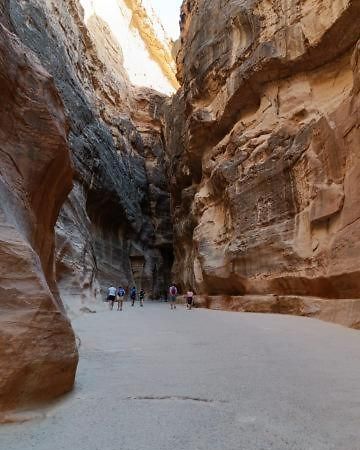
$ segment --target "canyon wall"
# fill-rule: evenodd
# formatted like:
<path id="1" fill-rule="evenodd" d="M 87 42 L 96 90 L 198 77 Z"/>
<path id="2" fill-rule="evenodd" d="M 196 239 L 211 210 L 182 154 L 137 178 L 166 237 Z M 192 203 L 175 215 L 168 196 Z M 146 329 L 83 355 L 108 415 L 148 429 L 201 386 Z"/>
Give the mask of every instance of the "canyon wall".
<path id="1" fill-rule="evenodd" d="M 289 313 L 313 316 L 360 328 L 360 216 L 359 101 L 360 83 L 359 2 L 354 0 L 241 0 L 187 0 L 183 3 L 181 44 L 177 59 L 180 88 L 172 100 L 165 96 L 176 88 L 170 43 L 143 0 L 0 0 L 0 135 L 0 325 L 0 411 L 44 401 L 72 389 L 78 356 L 73 332 L 65 311 L 76 314 L 84 305 L 99 304 L 109 284 L 144 287 L 150 297 L 159 297 L 170 281 L 173 258 L 173 230 L 175 238 L 174 280 L 185 289 L 191 286 L 196 291 L 199 305 L 232 310 Z"/>
<path id="2" fill-rule="evenodd" d="M 174 276 L 184 288 L 192 286 L 199 295 L 199 304 L 210 307 L 237 310 L 292 313 L 318 317 L 360 328 L 360 219 L 359 98 L 360 2 L 353 0 L 243 0 L 185 0 L 182 9 L 181 47 L 177 59 L 180 88 L 167 112 L 167 138 L 171 163 L 171 190 L 173 201 L 175 256 Z"/>
<path id="3" fill-rule="evenodd" d="M 0 423 L 2 411 L 16 408 L 23 405 L 44 401 L 68 391 L 73 385 L 77 361 L 77 351 L 73 331 L 66 315 L 56 287 L 54 266 L 54 227 L 60 208 L 71 188 L 73 172 L 67 139 L 68 128 L 63 105 L 50 75 L 42 66 L 37 57 L 0 23 L 0 91 L 1 95 L 0 114 L 0 394 Z"/>
<path id="4" fill-rule="evenodd" d="M 164 168 L 165 160 L 162 111 L 166 96 L 158 91 L 172 92 L 176 84 L 170 46 L 153 24 L 155 19 L 148 17 L 140 2 L 85 0 L 37 0 L 21 2 L 15 0 L 0 0 L 0 72 L 2 101 L 0 107 L 0 251 L 1 255 L 0 272 L 0 363 L 0 411 L 22 407 L 50 399 L 72 389 L 78 357 L 74 335 L 66 313 L 77 314 L 83 307 L 102 302 L 109 284 L 144 287 L 149 297 L 160 295 L 169 281 L 172 262 L 172 232 L 168 183 Z M 144 74 L 148 74 L 148 86 L 140 87 Z M 160 54 L 166 55 L 160 65 Z"/>
<path id="5" fill-rule="evenodd" d="M 69 124 L 69 143 L 75 168 L 74 188 L 61 211 L 57 226 L 57 279 L 62 296 L 70 306 L 76 307 L 104 298 L 106 289 L 110 284 L 143 286 L 150 297 L 160 295 L 168 281 L 172 259 L 172 236 L 170 216 L 170 200 L 163 166 L 164 154 L 161 111 L 165 96 L 152 88 L 170 92 L 176 85 L 172 62 L 166 59 L 159 66 L 159 51 L 166 55 L 171 55 L 170 44 L 160 36 L 139 2 L 119 1 L 82 0 L 82 6 L 77 0 L 34 0 L 23 2 L 8 0 L 6 11 L 11 30 L 35 53 L 52 76 L 63 101 Z M 143 81 L 141 74 L 147 75 L 148 87 L 135 86 Z"/>

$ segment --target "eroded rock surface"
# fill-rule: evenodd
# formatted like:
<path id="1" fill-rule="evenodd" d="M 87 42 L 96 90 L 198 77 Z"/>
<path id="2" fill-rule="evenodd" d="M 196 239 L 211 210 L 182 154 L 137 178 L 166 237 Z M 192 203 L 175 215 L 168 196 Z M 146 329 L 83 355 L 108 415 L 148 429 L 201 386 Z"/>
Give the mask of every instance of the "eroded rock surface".
<path id="1" fill-rule="evenodd" d="M 64 393 L 72 388 L 77 364 L 77 353 L 74 334 L 61 302 L 55 282 L 54 259 L 54 226 L 61 206 L 71 188 L 73 172 L 67 140 L 67 126 L 63 105 L 51 77 L 34 54 L 0 23 L 0 267 L 0 422 L 2 411 L 47 400 Z"/>
<path id="2" fill-rule="evenodd" d="M 288 312 L 287 300 L 292 303 L 294 298 L 322 307 L 318 299 L 337 299 L 336 305 L 360 298 L 360 257 L 359 246 L 360 224 L 359 95 L 359 37 L 360 5 L 358 1 L 269 1 L 186 0 L 182 9 L 182 45 L 178 57 L 178 75 L 182 85 L 169 110 L 167 136 L 170 150 L 176 258 L 174 272 L 183 286 L 192 286 L 203 296 L 203 304 L 232 309 L 244 309 L 237 295 L 281 296 L 281 301 L 276 301 L 277 312 Z M 359 321 L 359 308 L 357 299 L 344 319 L 331 318 L 355 327 Z M 258 310 L 255 296 L 246 310 Z M 305 310 L 298 305 L 298 312 L 309 315 Z"/>
<path id="3" fill-rule="evenodd" d="M 174 84 L 172 66 L 166 59 L 159 69 L 153 53 L 149 49 L 156 41 L 160 52 L 159 43 L 151 32 L 151 21 L 145 23 L 150 43 L 144 41 L 140 10 L 137 2 L 93 2 L 70 0 L 53 1 L 35 0 L 20 2 L 10 0 L 6 9 L 7 20 L 22 42 L 34 51 L 51 74 L 63 100 L 70 128 L 69 141 L 76 172 L 74 188 L 62 210 L 57 225 L 57 276 L 62 295 L 75 305 L 77 297 L 81 304 L 103 299 L 106 287 L 111 284 L 128 286 L 134 284 L 145 288 L 149 296 L 157 297 L 168 281 L 172 259 L 172 235 L 170 215 L 170 198 L 163 166 L 164 154 L 161 111 L 165 96 L 149 88 L 140 88 L 132 84 L 126 67 L 131 68 L 124 57 L 133 48 L 132 63 L 138 58 L 138 69 L 158 77 L 159 87 Z M 164 53 L 169 52 L 164 43 Z M 144 53 L 148 59 L 141 59 Z"/>
<path id="4" fill-rule="evenodd" d="M 162 109 L 166 96 L 149 87 L 154 86 L 173 88 L 176 83 L 171 60 L 165 59 L 159 67 L 158 54 L 171 55 L 167 43 L 162 50 L 157 32 L 152 34 L 152 21 L 144 15 L 139 2 L 91 2 L 72 0 L 31 0 L 26 2 L 0 0 L 0 75 L 1 79 L 0 144 L 0 325 L 0 411 L 21 407 L 52 398 L 72 389 L 77 361 L 75 338 L 60 297 L 65 300 L 68 312 L 95 311 L 91 304 L 104 299 L 106 288 L 111 284 L 144 287 L 148 296 L 158 297 L 169 281 L 172 262 L 172 230 L 170 216 L 170 195 L 164 169 L 165 160 Z M 129 49 L 140 50 L 139 70 L 152 74 L 148 87 L 134 86 L 125 59 Z M 128 28 L 118 26 L 116 13 Z"/>

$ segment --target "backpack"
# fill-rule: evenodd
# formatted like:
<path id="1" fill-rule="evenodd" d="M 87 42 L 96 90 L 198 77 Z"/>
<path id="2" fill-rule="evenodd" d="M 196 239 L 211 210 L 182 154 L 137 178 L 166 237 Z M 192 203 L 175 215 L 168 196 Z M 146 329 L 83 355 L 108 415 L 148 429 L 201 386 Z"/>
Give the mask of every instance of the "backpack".
<path id="1" fill-rule="evenodd" d="M 177 294 L 177 288 L 175 286 L 171 286 L 170 289 L 170 293 L 172 296 L 176 296 Z"/>

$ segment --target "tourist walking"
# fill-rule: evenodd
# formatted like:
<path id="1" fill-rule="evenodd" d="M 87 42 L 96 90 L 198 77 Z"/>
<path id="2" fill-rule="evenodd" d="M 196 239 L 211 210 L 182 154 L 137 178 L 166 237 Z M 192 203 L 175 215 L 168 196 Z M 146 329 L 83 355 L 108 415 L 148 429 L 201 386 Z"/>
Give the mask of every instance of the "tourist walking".
<path id="1" fill-rule="evenodd" d="M 126 293 L 124 288 L 120 287 L 119 286 L 117 293 L 118 311 L 120 310 L 121 312 L 123 309 L 123 304 L 124 298 Z"/>
<path id="2" fill-rule="evenodd" d="M 193 305 L 193 301 L 194 295 L 193 291 L 189 290 L 186 294 L 186 305 L 188 310 L 191 310 Z"/>
<path id="3" fill-rule="evenodd" d="M 178 292 L 177 288 L 174 283 L 170 286 L 169 290 L 170 302 L 171 311 L 172 309 L 176 309 L 176 301 Z"/>
<path id="4" fill-rule="evenodd" d="M 132 304 L 131 302 L 131 306 L 134 306 L 137 294 L 137 291 L 135 286 L 134 285 L 131 289 L 130 293 L 130 297 Z"/>
<path id="5" fill-rule="evenodd" d="M 117 290 L 116 289 L 114 286 L 110 286 L 108 289 L 108 294 L 107 299 L 109 303 L 109 306 L 110 310 L 113 310 L 113 308 L 116 297 Z"/>
<path id="6" fill-rule="evenodd" d="M 145 293 L 144 289 L 141 289 L 139 295 L 140 306 L 143 307 L 144 305 Z"/>

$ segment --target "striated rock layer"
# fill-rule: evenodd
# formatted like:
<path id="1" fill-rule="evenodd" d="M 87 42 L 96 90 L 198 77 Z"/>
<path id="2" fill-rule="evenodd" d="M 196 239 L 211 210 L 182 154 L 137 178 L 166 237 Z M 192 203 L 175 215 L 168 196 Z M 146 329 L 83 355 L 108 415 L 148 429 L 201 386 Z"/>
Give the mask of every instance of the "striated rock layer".
<path id="1" fill-rule="evenodd" d="M 182 85 L 167 112 L 167 138 L 171 163 L 171 184 L 175 239 L 175 274 L 183 287 L 192 286 L 201 295 L 201 303 L 210 307 L 256 311 L 270 309 L 285 312 L 319 316 L 326 309 L 325 318 L 357 327 L 360 320 L 360 220 L 359 97 L 360 3 L 355 0 L 273 1 L 187 0 L 183 2 L 181 48 L 178 57 L 178 77 Z M 338 315 L 335 311 L 342 311 L 342 304 L 347 313 Z"/>
<path id="2" fill-rule="evenodd" d="M 73 385 L 78 356 L 73 332 L 59 296 L 55 281 L 54 260 L 54 227 L 60 208 L 72 186 L 73 169 L 70 160 L 67 139 L 67 126 L 63 105 L 51 77 L 41 65 L 36 56 L 0 23 L 0 272 L 0 412 L 25 405 L 44 401 L 70 390 Z"/>
<path id="3" fill-rule="evenodd" d="M 156 32 L 152 34 L 151 21 L 140 15 L 139 3 L 111 1 L 107 2 L 81 0 L 84 7 L 76 0 L 32 0 L 25 2 L 9 0 L 5 9 L 8 25 L 30 49 L 35 52 L 54 80 L 64 104 L 69 124 L 69 142 L 75 168 L 75 181 L 73 190 L 61 211 L 57 226 L 57 279 L 62 296 L 73 306 L 104 298 L 106 288 L 111 284 L 128 286 L 134 284 L 144 287 L 149 296 L 158 296 L 168 282 L 172 260 L 172 235 L 170 215 L 170 197 L 163 166 L 165 156 L 162 132 L 162 105 L 166 97 L 150 88 L 134 87 L 129 77 L 137 74 L 128 72 L 138 60 L 138 68 L 152 76 L 151 86 L 171 87 L 174 83 L 171 64 L 165 60 L 160 68 L 152 50 L 155 41 L 159 52 L 161 48 Z M 133 50 L 131 64 L 124 58 Z M 169 51 L 164 42 L 164 55 Z M 145 34 L 151 42 L 144 42 Z"/>

